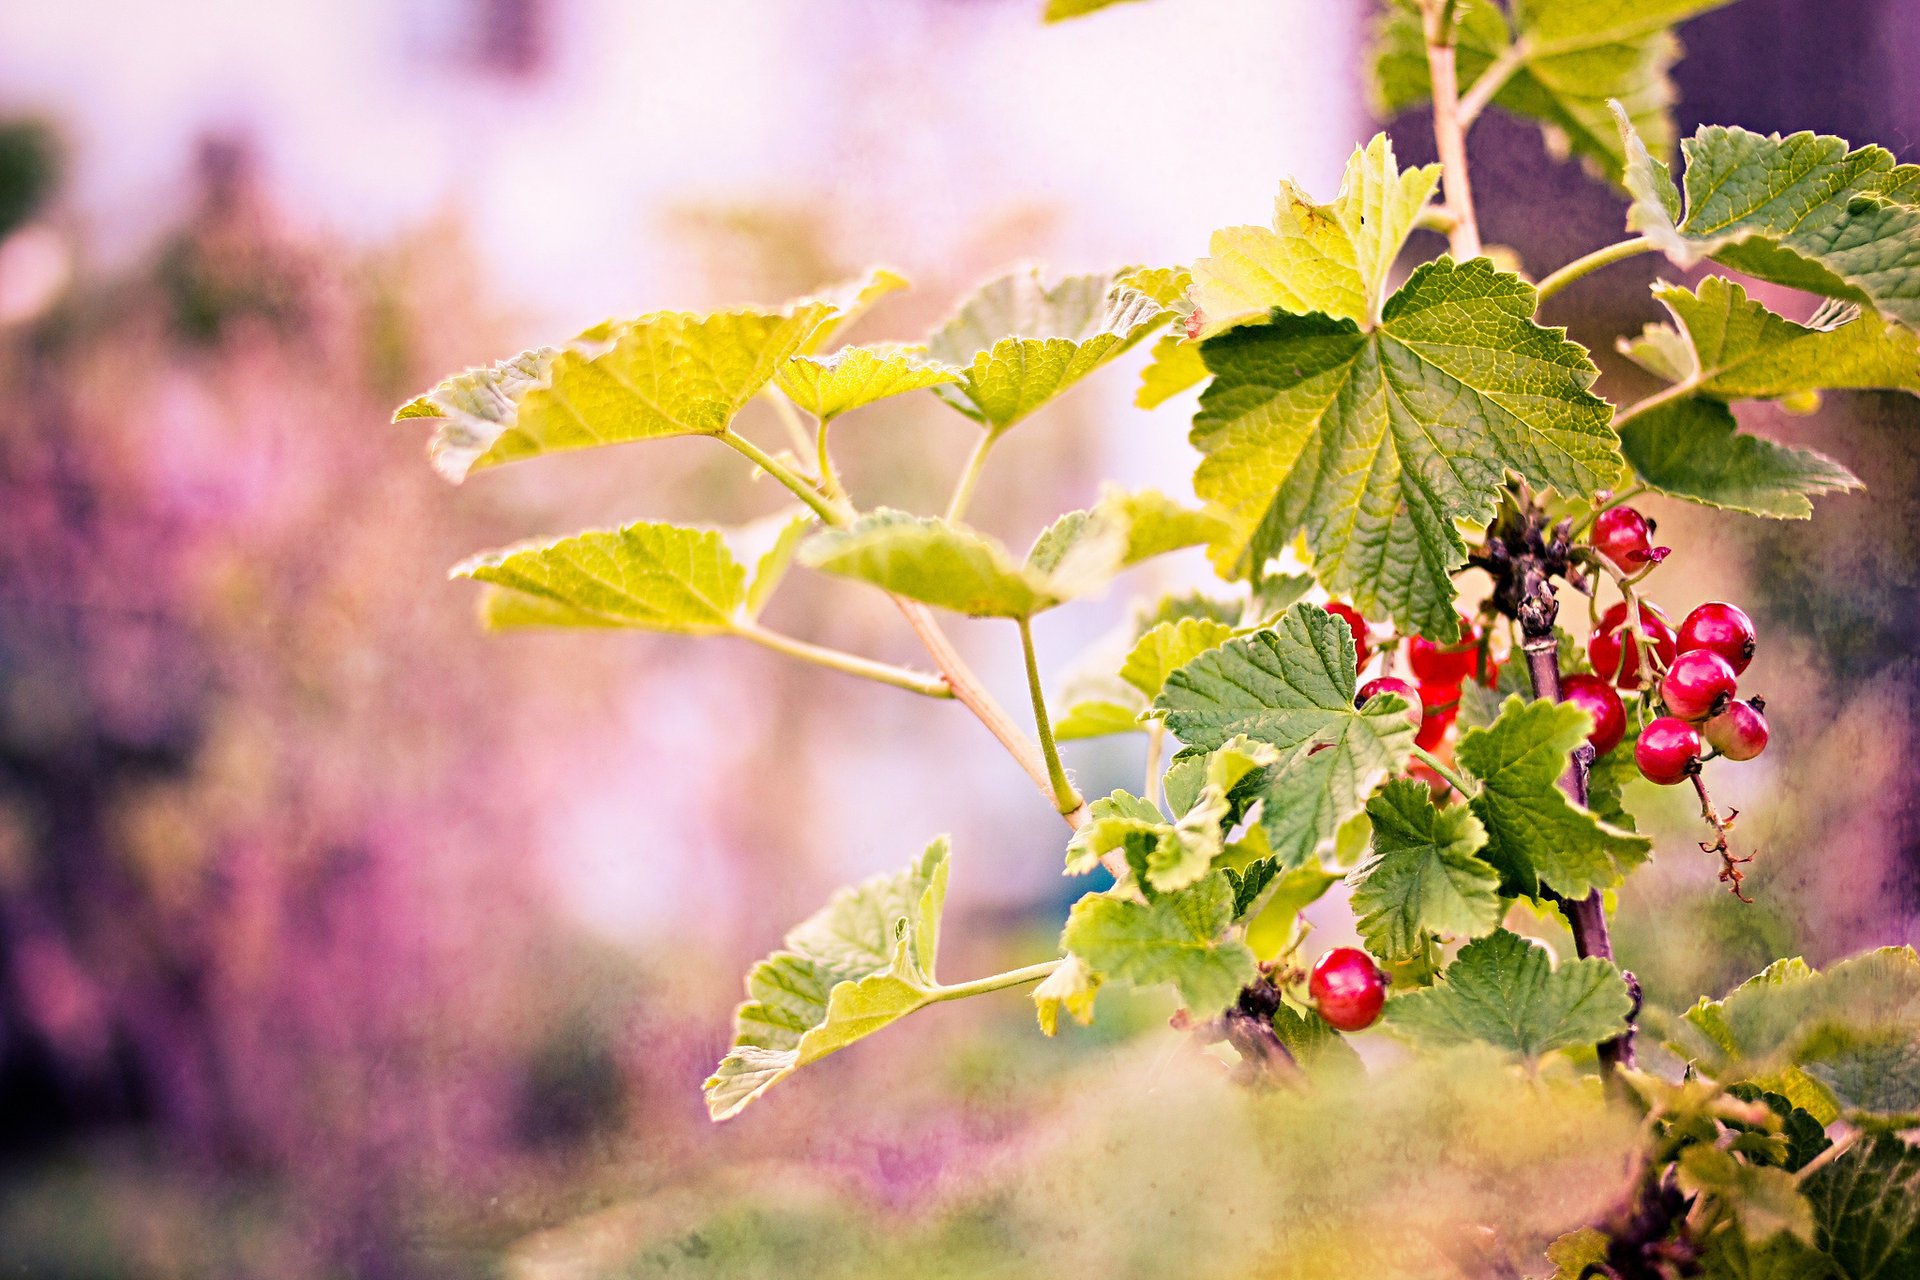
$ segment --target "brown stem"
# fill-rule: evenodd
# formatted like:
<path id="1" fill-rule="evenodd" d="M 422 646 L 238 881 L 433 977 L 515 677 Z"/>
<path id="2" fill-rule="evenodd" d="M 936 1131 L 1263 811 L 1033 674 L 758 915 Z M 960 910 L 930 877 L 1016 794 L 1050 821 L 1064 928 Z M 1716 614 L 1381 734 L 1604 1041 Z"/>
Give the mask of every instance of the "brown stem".
<path id="1" fill-rule="evenodd" d="M 1445 207 L 1454 220 L 1449 236 L 1450 251 L 1457 261 L 1480 256 L 1481 243 L 1470 183 L 1465 142 L 1465 130 L 1461 116 L 1454 41 L 1449 4 L 1442 0 L 1426 0 L 1424 22 L 1433 104 L 1433 129 L 1442 172 Z"/>
<path id="2" fill-rule="evenodd" d="M 1741 866 L 1752 861 L 1752 855 L 1736 856 L 1732 853 L 1727 837 L 1738 815 L 1738 810 L 1730 810 L 1724 818 L 1719 815 L 1699 773 L 1695 772 L 1690 779 L 1701 804 L 1702 818 L 1717 832 L 1714 842 L 1700 842 L 1701 851 L 1717 854 L 1723 863 L 1718 879 L 1727 884 L 1734 896 L 1744 903 L 1751 904 L 1753 900 L 1741 889 L 1745 875 Z"/>
<path id="3" fill-rule="evenodd" d="M 1205 1032 L 1213 1039 L 1225 1039 L 1242 1058 L 1238 1071 L 1242 1083 L 1267 1086 L 1282 1085 L 1296 1086 L 1304 1082 L 1304 1074 L 1293 1055 L 1279 1038 L 1272 1021 L 1280 1003 L 1279 988 L 1268 981 L 1260 978 L 1243 989 L 1237 1004 L 1208 1024 Z"/>

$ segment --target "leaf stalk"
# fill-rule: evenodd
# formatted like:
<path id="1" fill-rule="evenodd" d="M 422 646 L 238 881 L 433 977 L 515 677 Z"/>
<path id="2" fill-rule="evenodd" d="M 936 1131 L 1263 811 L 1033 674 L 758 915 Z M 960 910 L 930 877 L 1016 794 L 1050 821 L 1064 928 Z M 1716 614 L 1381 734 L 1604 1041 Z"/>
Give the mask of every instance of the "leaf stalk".
<path id="1" fill-rule="evenodd" d="M 1022 644 L 1029 690 L 1032 702 L 1038 738 L 1056 808 L 1064 815 L 1074 814 L 1084 808 L 1084 802 L 1067 777 L 1058 753 L 1047 708 L 1032 635 L 1030 618 L 1017 619 Z"/>
<path id="2" fill-rule="evenodd" d="M 1639 236 L 1603 247 L 1574 260 L 1549 274 L 1535 286 L 1537 305 L 1575 281 L 1606 266 L 1654 251 L 1658 247 L 1649 237 Z"/>

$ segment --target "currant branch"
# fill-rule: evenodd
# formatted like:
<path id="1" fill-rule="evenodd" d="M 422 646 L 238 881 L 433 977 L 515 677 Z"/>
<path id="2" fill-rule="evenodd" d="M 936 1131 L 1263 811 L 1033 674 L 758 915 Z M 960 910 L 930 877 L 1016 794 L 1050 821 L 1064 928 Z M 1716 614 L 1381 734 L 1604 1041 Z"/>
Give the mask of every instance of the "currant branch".
<path id="1" fill-rule="evenodd" d="M 1433 130 L 1441 166 L 1445 206 L 1453 221 L 1448 233 L 1450 251 L 1455 259 L 1462 261 L 1480 256 L 1481 243 L 1468 170 L 1464 122 L 1461 114 L 1454 37 L 1454 5 L 1452 0 L 1421 0 L 1433 105 Z"/>

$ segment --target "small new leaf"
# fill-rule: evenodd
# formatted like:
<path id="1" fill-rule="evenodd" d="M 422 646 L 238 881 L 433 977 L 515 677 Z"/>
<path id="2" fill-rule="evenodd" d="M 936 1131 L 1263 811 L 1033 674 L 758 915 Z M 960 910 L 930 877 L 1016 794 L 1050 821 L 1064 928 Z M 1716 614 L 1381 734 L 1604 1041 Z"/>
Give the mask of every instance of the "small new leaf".
<path id="1" fill-rule="evenodd" d="M 894 346 L 848 346 L 825 357 L 805 354 L 791 356 L 780 368 L 776 384 L 798 407 L 825 422 L 844 413 L 905 392 L 960 382 L 959 369 L 923 359 L 911 349 Z"/>
<path id="2" fill-rule="evenodd" d="M 478 555 L 453 568 L 451 576 L 470 578 L 511 590 L 488 594 L 484 620 L 492 628 L 535 626 L 616 626 L 699 635 L 729 632 L 747 599 L 746 573 L 719 532 L 640 521 L 617 530 L 590 531 L 549 542 L 530 542 Z"/>
<path id="3" fill-rule="evenodd" d="M 1233 628 L 1223 623 L 1206 618 L 1191 617 L 1155 625 L 1142 636 L 1124 660 L 1119 673 L 1121 678 L 1149 699 L 1158 697 L 1172 672 L 1232 638 Z"/>
<path id="4" fill-rule="evenodd" d="M 1033 994 L 1038 1022 L 1044 1034 L 1050 1037 L 1057 1033 L 1060 1015 L 1064 1013 L 1081 1026 L 1091 1025 L 1095 1002 L 1101 982 L 1099 975 L 1093 973 L 1078 956 L 1068 955 L 1053 972 L 1036 987 Z"/>
<path id="5" fill-rule="evenodd" d="M 1368 802 L 1366 809 L 1372 824 L 1372 856 L 1351 874 L 1352 900 L 1360 931 L 1373 955 L 1393 962 L 1423 954 L 1430 939 L 1443 936 L 1478 937 L 1493 931 L 1502 916 L 1498 873 L 1477 854 L 1487 838 L 1480 821 L 1464 806 L 1436 809 L 1426 784 L 1396 779 Z"/>
<path id="6" fill-rule="evenodd" d="M 1598 1043 L 1623 1032 L 1632 1002 L 1618 969 L 1609 961 L 1593 958 L 1569 961 L 1554 969 L 1545 947 L 1502 929 L 1463 947 L 1437 986 L 1390 999 L 1386 1010 L 1390 1026 L 1433 1044 L 1482 1041 L 1533 1061 L 1548 1051 Z"/>

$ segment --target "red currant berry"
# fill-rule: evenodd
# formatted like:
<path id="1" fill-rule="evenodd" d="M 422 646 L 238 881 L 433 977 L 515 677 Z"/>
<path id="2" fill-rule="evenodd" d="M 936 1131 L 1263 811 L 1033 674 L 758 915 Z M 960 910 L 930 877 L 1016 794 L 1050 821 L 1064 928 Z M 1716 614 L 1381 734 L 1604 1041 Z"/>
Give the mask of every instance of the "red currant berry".
<path id="1" fill-rule="evenodd" d="M 1592 546 L 1622 570 L 1630 573 L 1650 563 L 1657 563 L 1665 558 L 1671 549 L 1652 545 L 1654 525 L 1632 507 L 1613 507 L 1596 516 L 1591 535 Z"/>
<path id="2" fill-rule="evenodd" d="M 1420 692 L 1406 681 L 1395 677 L 1380 677 L 1369 681 L 1360 687 L 1354 703 L 1358 707 L 1362 707 L 1375 696 L 1381 694 L 1395 694 L 1408 704 L 1409 709 L 1407 713 L 1417 728 L 1421 725 L 1423 718 L 1423 708 Z"/>
<path id="3" fill-rule="evenodd" d="M 1421 636 L 1411 637 L 1408 647 L 1409 664 L 1419 681 L 1442 686 L 1457 685 L 1476 674 L 1481 636 L 1480 630 L 1468 618 L 1460 617 L 1460 639 L 1451 645 L 1439 645 Z"/>
<path id="4" fill-rule="evenodd" d="M 1423 683 L 1419 689 L 1423 718 L 1416 740 L 1416 745 L 1425 750 L 1434 751 L 1445 738 L 1458 716 L 1460 691 L 1459 686 L 1439 686 Z"/>
<path id="5" fill-rule="evenodd" d="M 1628 606 L 1623 600 L 1610 608 L 1589 641 L 1589 659 L 1597 675 L 1611 679 L 1620 688 L 1636 688 L 1640 671 L 1640 645 L 1622 632 L 1628 617 Z M 1641 633 L 1661 665 L 1670 665 L 1677 653 L 1675 636 L 1662 611 L 1650 603 L 1641 602 Z"/>
<path id="6" fill-rule="evenodd" d="M 1769 728 L 1762 711 L 1765 702 L 1758 698 L 1747 701 L 1733 701 L 1722 714 L 1707 721 L 1702 728 L 1706 741 L 1724 757 L 1736 761 L 1749 760 L 1761 754 L 1769 743 Z"/>
<path id="7" fill-rule="evenodd" d="M 1692 725 L 1669 716 L 1655 718 L 1642 732 L 1635 746 L 1635 761 L 1643 776 L 1658 785 L 1676 785 L 1698 772 L 1702 746 L 1699 733 Z"/>
<path id="8" fill-rule="evenodd" d="M 1718 654 L 1707 650 L 1695 650 L 1678 655 L 1662 680 L 1659 691 L 1669 713 L 1681 719 L 1696 722 L 1706 720 L 1724 711 L 1733 698 L 1738 679 L 1731 665 Z"/>
<path id="9" fill-rule="evenodd" d="M 1365 666 L 1371 653 L 1368 641 L 1368 624 L 1359 611 L 1349 605 L 1338 602 L 1331 602 L 1325 606 L 1327 612 L 1345 621 L 1354 639 L 1357 670 Z"/>
<path id="10" fill-rule="evenodd" d="M 1343 946 L 1327 952 L 1312 967 L 1308 985 L 1309 993 L 1321 1017 L 1336 1029 L 1351 1032 L 1363 1030 L 1378 1020 L 1386 998 L 1386 978 L 1366 951 Z"/>
<path id="11" fill-rule="evenodd" d="M 1594 726 L 1587 737 L 1597 755 L 1605 755 L 1620 743 L 1626 731 L 1626 712 L 1620 696 L 1609 683 L 1598 677 L 1585 674 L 1571 674 L 1562 679 L 1562 700 L 1586 710 L 1592 718 Z"/>
<path id="12" fill-rule="evenodd" d="M 1680 653 L 1701 650 L 1714 651 L 1727 661 L 1737 675 L 1744 672 L 1752 660 L 1756 646 L 1756 631 L 1748 615 L 1736 606 L 1721 601 L 1699 605 L 1686 616 L 1677 633 L 1677 646 Z"/>

